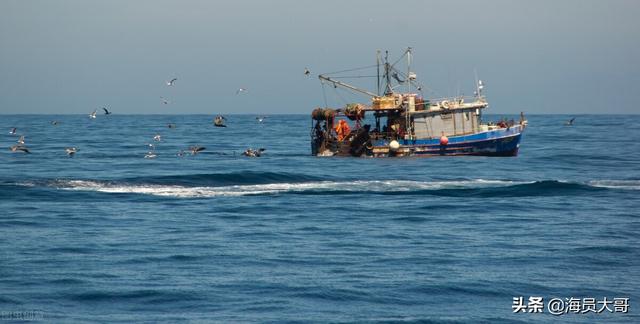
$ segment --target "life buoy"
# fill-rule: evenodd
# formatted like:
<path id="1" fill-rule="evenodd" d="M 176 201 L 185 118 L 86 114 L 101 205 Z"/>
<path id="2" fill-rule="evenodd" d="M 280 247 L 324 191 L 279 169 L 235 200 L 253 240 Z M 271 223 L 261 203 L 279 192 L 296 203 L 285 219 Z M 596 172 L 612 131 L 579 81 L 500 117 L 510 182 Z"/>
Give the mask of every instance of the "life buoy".
<path id="1" fill-rule="evenodd" d="M 445 109 L 449 109 L 450 107 L 450 103 L 448 102 L 450 101 L 444 100 L 440 102 L 440 105 Z"/>
<path id="2" fill-rule="evenodd" d="M 389 150 L 392 152 L 396 152 L 400 147 L 399 141 L 393 140 L 389 143 Z"/>

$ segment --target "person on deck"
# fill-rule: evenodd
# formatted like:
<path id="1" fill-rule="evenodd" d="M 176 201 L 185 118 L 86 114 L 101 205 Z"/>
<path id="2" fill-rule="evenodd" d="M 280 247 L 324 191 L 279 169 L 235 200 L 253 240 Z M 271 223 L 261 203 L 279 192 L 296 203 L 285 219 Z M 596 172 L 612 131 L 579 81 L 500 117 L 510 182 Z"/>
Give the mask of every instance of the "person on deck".
<path id="1" fill-rule="evenodd" d="M 346 121 L 341 119 L 335 127 L 335 129 L 337 136 L 338 141 L 342 141 L 348 136 L 350 132 L 350 128 L 347 122 Z"/>

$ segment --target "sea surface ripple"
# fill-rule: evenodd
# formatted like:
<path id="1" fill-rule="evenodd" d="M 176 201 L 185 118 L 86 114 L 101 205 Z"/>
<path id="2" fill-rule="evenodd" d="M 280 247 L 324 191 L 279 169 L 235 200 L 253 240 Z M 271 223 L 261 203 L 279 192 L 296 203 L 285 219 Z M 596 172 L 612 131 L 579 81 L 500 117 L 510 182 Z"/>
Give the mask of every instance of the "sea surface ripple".
<path id="1" fill-rule="evenodd" d="M 85 116 L 5 115 L 0 117 L 0 207 L 0 312 L 37 311 L 48 322 L 308 322 L 497 323 L 553 321 L 559 318 L 552 315 L 512 313 L 513 297 L 575 298 L 630 297 L 630 313 L 566 314 L 559 319 L 566 322 L 640 322 L 640 139 L 640 116 L 577 115 L 574 127 L 562 126 L 571 115 L 530 115 L 518 158 L 460 157 L 364 159 L 310 157 L 310 121 L 306 115 L 273 115 L 260 125 L 252 115 L 227 115 L 228 128 L 213 128 L 211 115 L 114 115 L 90 119 Z M 14 126 L 24 137 L 32 154 L 13 153 L 8 149 L 18 138 L 7 133 Z M 207 147 L 201 154 L 180 157 L 175 154 L 193 144 Z M 261 158 L 247 158 L 239 154 L 248 147 L 267 149 Z M 154 159 L 144 159 L 155 134 L 162 134 Z M 63 148 L 73 146 L 80 148 L 75 157 L 69 159 Z"/>

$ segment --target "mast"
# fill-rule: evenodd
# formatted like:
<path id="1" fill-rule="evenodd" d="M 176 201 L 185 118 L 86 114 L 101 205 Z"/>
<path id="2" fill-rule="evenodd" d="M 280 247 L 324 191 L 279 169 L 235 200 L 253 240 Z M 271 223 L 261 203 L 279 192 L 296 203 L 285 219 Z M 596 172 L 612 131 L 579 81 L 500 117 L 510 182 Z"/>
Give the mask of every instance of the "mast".
<path id="1" fill-rule="evenodd" d="M 381 88 L 380 79 L 380 50 L 377 50 L 376 53 L 376 57 L 377 75 L 377 93 L 379 97 L 380 95 L 380 86 Z"/>
<path id="2" fill-rule="evenodd" d="M 409 136 L 409 140 L 413 139 L 411 120 L 410 113 L 409 114 L 410 106 L 409 108 L 410 103 L 407 97 L 407 102 L 405 108 L 405 125 L 406 131 Z M 411 47 L 408 47 L 406 52 L 407 56 L 407 80 L 406 78 L 407 86 L 407 94 L 411 93 L 411 77 L 410 79 L 411 73 Z"/>
<path id="3" fill-rule="evenodd" d="M 385 95 L 392 94 L 393 92 L 391 85 L 390 74 L 390 66 L 388 62 L 388 51 L 385 51 L 385 62 L 384 64 L 385 70 L 386 84 Z"/>
<path id="4" fill-rule="evenodd" d="M 411 81 L 410 77 L 411 73 L 411 47 L 408 47 L 407 52 L 406 50 L 407 56 L 407 93 L 410 93 L 411 91 Z"/>

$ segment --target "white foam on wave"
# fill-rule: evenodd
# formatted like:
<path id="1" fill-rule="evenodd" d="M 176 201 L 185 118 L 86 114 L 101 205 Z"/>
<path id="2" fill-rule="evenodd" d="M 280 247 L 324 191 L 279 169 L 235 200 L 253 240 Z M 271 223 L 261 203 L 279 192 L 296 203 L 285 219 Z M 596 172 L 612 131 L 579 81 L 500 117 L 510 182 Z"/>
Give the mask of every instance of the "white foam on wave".
<path id="1" fill-rule="evenodd" d="M 614 189 L 636 190 L 640 190 L 640 180 L 593 180 L 588 182 L 588 185 L 595 187 Z"/>
<path id="2" fill-rule="evenodd" d="M 59 189 L 103 192 L 108 193 L 126 193 L 185 198 L 256 195 L 273 194 L 292 192 L 321 191 L 375 192 L 408 192 L 420 190 L 457 189 L 467 189 L 497 187 L 502 187 L 534 182 L 517 182 L 513 181 L 476 179 L 476 180 L 440 181 L 425 182 L 401 180 L 351 181 L 325 181 L 301 183 L 282 183 L 247 185 L 240 185 L 213 187 L 208 186 L 194 187 L 189 187 L 174 185 L 137 184 L 115 183 L 81 180 L 65 180 L 57 181 L 55 185 Z"/>

